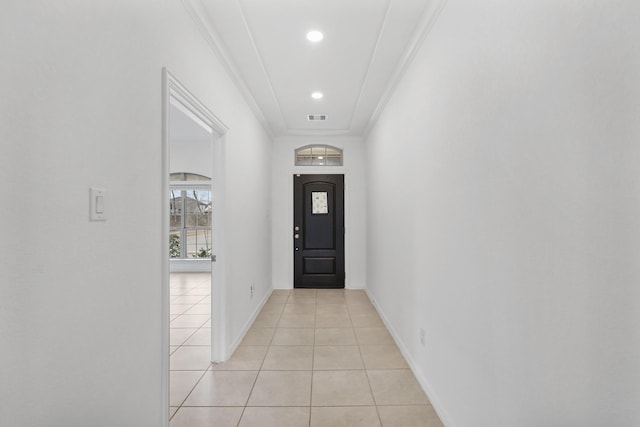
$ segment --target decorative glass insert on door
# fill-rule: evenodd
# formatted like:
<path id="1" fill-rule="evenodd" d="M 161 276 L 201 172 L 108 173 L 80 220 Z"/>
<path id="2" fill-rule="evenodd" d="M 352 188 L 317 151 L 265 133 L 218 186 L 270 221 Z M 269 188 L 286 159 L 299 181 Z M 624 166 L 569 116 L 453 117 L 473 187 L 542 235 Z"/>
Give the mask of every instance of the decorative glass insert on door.
<path id="1" fill-rule="evenodd" d="M 170 193 L 170 236 L 169 249 L 171 258 L 211 258 L 212 208 L 212 194 L 210 190 L 187 188 L 171 188 Z"/>
<path id="2" fill-rule="evenodd" d="M 312 214 L 316 215 L 319 214 L 328 214 L 328 192 L 312 192 Z"/>

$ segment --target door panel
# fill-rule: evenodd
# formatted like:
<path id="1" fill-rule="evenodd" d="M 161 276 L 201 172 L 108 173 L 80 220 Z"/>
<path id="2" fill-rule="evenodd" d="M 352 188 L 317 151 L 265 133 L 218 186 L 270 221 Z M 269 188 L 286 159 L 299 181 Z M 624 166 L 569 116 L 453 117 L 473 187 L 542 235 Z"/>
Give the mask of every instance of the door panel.
<path id="1" fill-rule="evenodd" d="M 344 288 L 345 281 L 344 254 L 344 175 L 294 175 L 294 228 L 293 233 L 294 255 L 294 287 L 331 288 Z"/>

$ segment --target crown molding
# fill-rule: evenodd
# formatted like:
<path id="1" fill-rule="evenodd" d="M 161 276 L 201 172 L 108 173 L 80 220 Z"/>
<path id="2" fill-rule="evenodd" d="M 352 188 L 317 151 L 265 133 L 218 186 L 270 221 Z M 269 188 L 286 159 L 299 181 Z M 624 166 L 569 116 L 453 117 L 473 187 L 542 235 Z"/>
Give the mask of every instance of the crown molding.
<path id="1" fill-rule="evenodd" d="M 268 135 L 273 139 L 275 134 L 271 126 L 264 116 L 252 94 L 227 51 L 219 35 L 208 20 L 204 17 L 206 16 L 200 7 L 198 0 L 182 0 L 183 5 L 214 54 L 221 62 L 231 79 L 238 89 L 254 114 Z"/>
<path id="2" fill-rule="evenodd" d="M 429 34 L 433 28 L 446 4 L 448 0 L 436 0 L 434 7 L 427 9 L 422 15 L 418 27 L 400 62 L 383 93 L 362 134 L 362 138 L 366 140 L 377 122 L 378 119 L 386 107 L 397 86 L 409 67 Z"/>

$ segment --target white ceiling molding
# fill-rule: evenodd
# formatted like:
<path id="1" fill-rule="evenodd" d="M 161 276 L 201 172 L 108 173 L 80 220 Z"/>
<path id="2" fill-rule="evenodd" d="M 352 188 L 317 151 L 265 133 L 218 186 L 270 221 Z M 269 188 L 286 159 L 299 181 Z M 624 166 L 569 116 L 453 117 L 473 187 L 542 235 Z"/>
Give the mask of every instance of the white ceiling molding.
<path id="1" fill-rule="evenodd" d="M 183 0 L 190 14 L 214 51 L 223 62 L 232 78 L 270 134 L 277 138 L 288 136 L 347 137 L 368 135 L 400 79 L 435 22 L 446 0 L 307 0 L 285 1 L 245 0 Z M 325 38 L 319 43 L 310 43 L 304 35 L 311 29 L 322 30 Z M 307 121 L 308 114 L 328 116 L 325 121 Z M 321 90 L 325 96 L 320 100 L 312 99 L 308 94 Z"/>
<path id="2" fill-rule="evenodd" d="M 273 138 L 274 132 L 270 124 L 266 119 L 256 101 L 253 95 L 240 75 L 237 69 L 226 50 L 217 33 L 209 21 L 202 18 L 207 15 L 202 12 L 201 4 L 199 0 L 183 0 L 183 4 L 188 13 L 202 34 L 215 55 L 219 58 L 232 80 L 267 133 Z"/>
<path id="3" fill-rule="evenodd" d="M 362 135 L 364 139 L 368 136 L 388 102 L 399 82 L 403 76 L 438 19 L 447 1 L 448 0 L 438 0 L 433 3 L 433 7 L 426 10 L 423 14 L 420 21 L 419 30 L 415 33 L 414 37 L 408 46 L 399 64 L 389 82 L 374 111 L 371 116 L 367 125 Z"/>

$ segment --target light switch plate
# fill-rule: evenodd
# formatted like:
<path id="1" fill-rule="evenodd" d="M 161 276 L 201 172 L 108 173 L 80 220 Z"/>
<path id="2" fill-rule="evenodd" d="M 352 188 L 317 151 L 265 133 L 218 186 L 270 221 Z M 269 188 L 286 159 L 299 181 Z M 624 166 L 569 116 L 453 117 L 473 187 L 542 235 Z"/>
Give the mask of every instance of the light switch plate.
<path id="1" fill-rule="evenodd" d="M 107 205 L 106 201 L 107 195 L 107 190 L 92 187 L 90 190 L 90 221 L 106 221 L 106 209 Z"/>

